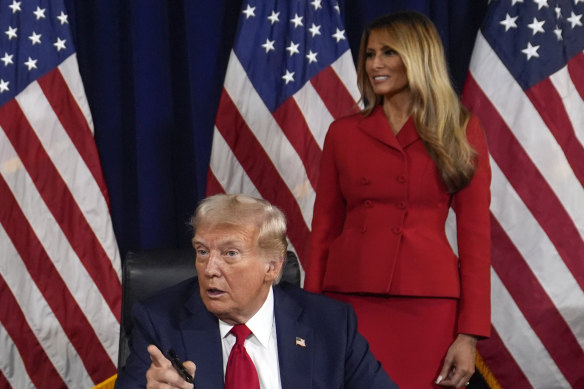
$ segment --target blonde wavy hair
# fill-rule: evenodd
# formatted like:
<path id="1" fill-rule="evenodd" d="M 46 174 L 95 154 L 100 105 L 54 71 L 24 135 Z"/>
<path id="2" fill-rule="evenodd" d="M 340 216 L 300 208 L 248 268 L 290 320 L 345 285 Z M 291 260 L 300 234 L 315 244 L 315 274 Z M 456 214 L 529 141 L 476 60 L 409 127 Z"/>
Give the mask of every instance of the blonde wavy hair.
<path id="1" fill-rule="evenodd" d="M 474 174 L 476 153 L 466 138 L 466 128 L 471 114 L 462 105 L 458 96 L 452 86 L 447 67 L 442 42 L 434 24 L 425 15 L 412 11 L 404 11 L 380 17 L 371 22 L 366 28 L 362 36 L 357 69 L 358 85 L 364 107 L 362 113 L 367 116 L 383 101 L 383 97 L 375 94 L 365 69 L 367 45 L 371 31 L 384 31 L 392 43 L 392 48 L 399 54 L 405 66 L 412 98 L 412 115 L 419 135 L 431 157 L 434 161 L 449 192 L 453 193 L 465 187 L 471 180 Z"/>

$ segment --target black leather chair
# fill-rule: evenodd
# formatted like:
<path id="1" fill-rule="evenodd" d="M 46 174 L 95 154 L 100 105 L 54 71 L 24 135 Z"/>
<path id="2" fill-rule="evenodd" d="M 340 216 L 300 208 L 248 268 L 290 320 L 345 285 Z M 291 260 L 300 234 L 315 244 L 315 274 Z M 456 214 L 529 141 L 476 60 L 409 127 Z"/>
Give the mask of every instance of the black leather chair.
<path id="1" fill-rule="evenodd" d="M 196 275 L 195 262 L 195 252 L 191 247 L 182 249 L 164 249 L 133 251 L 128 252 L 123 264 L 122 279 L 122 309 L 120 331 L 118 362 L 118 371 L 124 366 L 130 351 L 128 342 L 133 325 L 131 311 L 133 303 L 149 297 L 159 291 Z M 288 282 L 300 287 L 300 268 L 296 255 L 289 250 L 283 272 L 281 282 Z"/>

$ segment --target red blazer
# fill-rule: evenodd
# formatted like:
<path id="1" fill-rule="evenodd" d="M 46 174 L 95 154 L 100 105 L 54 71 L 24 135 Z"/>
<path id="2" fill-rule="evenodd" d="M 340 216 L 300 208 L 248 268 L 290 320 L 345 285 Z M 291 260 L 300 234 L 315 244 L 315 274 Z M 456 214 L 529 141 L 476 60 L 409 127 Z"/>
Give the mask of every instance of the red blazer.
<path id="1" fill-rule="evenodd" d="M 368 118 L 358 114 L 337 120 L 331 125 L 325 140 L 321 162 L 321 168 L 314 209 L 308 266 L 304 287 L 313 292 L 331 291 L 349 293 L 368 293 L 384 295 L 429 296 L 459 298 L 458 332 L 488 337 L 490 331 L 490 170 L 488 152 L 483 132 L 476 117 L 472 116 L 467 127 L 467 137 L 478 154 L 477 167 L 474 177 L 468 186 L 452 195 L 448 193 L 435 164 L 428 154 L 411 118 L 397 135 L 393 134 L 382 108 L 378 107 Z M 450 206 L 455 210 L 457 223 L 458 258 L 453 251 L 445 235 L 445 222 Z"/>

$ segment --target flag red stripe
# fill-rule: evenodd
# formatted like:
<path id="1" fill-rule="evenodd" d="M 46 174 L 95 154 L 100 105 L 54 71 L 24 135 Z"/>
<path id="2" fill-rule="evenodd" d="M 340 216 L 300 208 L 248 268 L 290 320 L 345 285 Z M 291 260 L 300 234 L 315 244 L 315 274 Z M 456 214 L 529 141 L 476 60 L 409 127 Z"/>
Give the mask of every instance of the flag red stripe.
<path id="1" fill-rule="evenodd" d="M 576 137 L 571 121 L 562 102 L 562 99 L 549 78 L 548 78 L 526 91 L 526 94 L 535 106 L 546 125 L 564 152 L 565 156 L 575 175 L 584 187 L 584 149 Z"/>
<path id="2" fill-rule="evenodd" d="M 321 150 L 313 136 L 299 107 L 293 98 L 288 98 L 272 115 L 288 139 L 298 155 L 301 159 L 312 187 L 316 188 L 318 180 Z"/>
<path id="3" fill-rule="evenodd" d="M 16 102 L 13 99 L 0 108 L 0 123 L 34 182 L 40 194 L 67 237 L 70 243 L 118 320 L 120 320 L 121 298 L 119 291 L 121 287 L 119 279 L 115 270 L 104 249 L 89 225 L 59 173 L 56 169 Z"/>
<path id="4" fill-rule="evenodd" d="M 7 388 L 12 388 L 12 387 L 4 375 L 2 370 L 0 370 L 0 388 L 4 388 L 9 389 Z"/>
<path id="5" fill-rule="evenodd" d="M 551 241 L 581 288 L 584 288 L 584 262 L 580 260 L 584 257 L 584 243 L 573 221 L 554 193 L 511 132 L 489 100 L 484 94 L 471 75 L 468 75 L 463 98 L 466 106 L 478 116 L 487 132 L 487 139 L 490 153 L 522 200 L 536 219 Z"/>
<path id="6" fill-rule="evenodd" d="M 581 366 L 584 366 L 584 352 L 567 324 L 518 251 L 496 219 L 491 216 L 492 236 L 492 265 L 499 277 L 514 300 L 531 327 L 535 332 L 566 379 L 574 387 L 579 387 L 584 383 L 577 381 L 582 379 Z M 517 274 L 521 274 L 519 280 Z"/>
<path id="7" fill-rule="evenodd" d="M 505 346 L 495 328 L 491 326 L 491 335 L 489 339 L 478 341 L 477 348 L 481 356 L 499 383 L 513 382 L 515 388 L 521 388 L 525 389 L 533 387 L 508 350 Z"/>
<path id="8" fill-rule="evenodd" d="M 282 208 L 289 221 L 288 235 L 298 254 L 299 258 L 304 258 L 305 245 L 308 240 L 309 233 L 298 204 L 265 152 L 241 116 L 235 105 L 225 90 L 222 91 L 215 124 L 234 154 L 260 193 L 265 199 Z"/>
<path id="9" fill-rule="evenodd" d="M 208 169 L 207 177 L 206 190 L 206 195 L 209 196 L 216 194 L 222 193 L 226 192 L 214 174 L 211 169 Z"/>
<path id="10" fill-rule="evenodd" d="M 0 208 L 0 220 L 6 232 L 23 261 L 30 275 L 41 292 L 86 367 L 94 382 L 98 382 L 114 374 L 116 369 L 90 324 L 78 305 L 58 271 L 44 249 L 28 220 L 21 210 L 15 198 L 4 180 L 0 176 L 0 196 L 3 200 L 4 206 Z"/>
<path id="11" fill-rule="evenodd" d="M 83 114 L 68 87 L 60 71 L 57 68 L 37 80 L 37 81 L 53 110 L 81 156 L 90 171 L 107 203 L 109 204 L 108 192 L 103 177 L 97 150 L 91 130 Z"/>
<path id="12" fill-rule="evenodd" d="M 0 305 L 0 320 L 3 324 L 10 337 L 18 349 L 27 371 L 30 378 L 35 385 L 40 388 L 64 388 L 66 385 L 48 357 L 29 326 L 26 319 L 15 298 L 2 276 L 0 274 L 0 296 L 2 296 L 2 302 Z"/>
<path id="13" fill-rule="evenodd" d="M 351 95 L 339 78 L 335 71 L 329 66 L 324 69 L 317 75 L 310 80 L 313 86 L 323 101 L 329 111 L 334 118 L 338 118 L 353 113 L 358 112 L 359 108 Z"/>
<path id="14" fill-rule="evenodd" d="M 579 94 L 583 101 L 584 99 L 584 53 L 581 52 L 570 60 L 567 64 L 569 73 L 573 83 Z"/>

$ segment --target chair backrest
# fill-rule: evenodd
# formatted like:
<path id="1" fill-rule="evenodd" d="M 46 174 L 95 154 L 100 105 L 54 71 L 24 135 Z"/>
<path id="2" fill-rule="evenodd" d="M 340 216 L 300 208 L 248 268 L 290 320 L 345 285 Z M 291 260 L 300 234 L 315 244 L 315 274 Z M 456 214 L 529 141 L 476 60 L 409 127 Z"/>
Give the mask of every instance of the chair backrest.
<path id="1" fill-rule="evenodd" d="M 132 251 L 128 252 L 123 264 L 122 279 L 122 309 L 120 331 L 118 362 L 118 371 L 123 367 L 130 352 L 129 343 L 130 334 L 133 327 L 131 311 L 134 303 L 149 297 L 164 289 L 196 275 L 195 260 L 195 251 L 191 248 L 182 248 L 180 249 L 163 249 Z M 288 282 L 300 287 L 300 268 L 296 255 L 289 250 L 284 268 L 281 282 Z"/>

